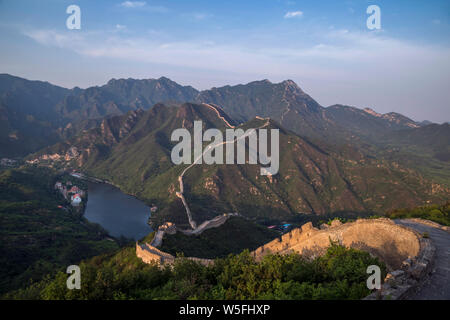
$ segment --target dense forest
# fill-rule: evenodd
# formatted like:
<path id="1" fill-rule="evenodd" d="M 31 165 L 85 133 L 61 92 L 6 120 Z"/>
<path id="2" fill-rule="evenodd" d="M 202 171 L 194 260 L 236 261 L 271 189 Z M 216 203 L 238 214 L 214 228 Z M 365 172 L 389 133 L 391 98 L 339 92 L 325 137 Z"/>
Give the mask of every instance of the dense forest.
<path id="1" fill-rule="evenodd" d="M 70 205 L 53 187 L 58 176 L 55 171 L 47 168 L 28 167 L 4 170 L 0 172 L 0 192 L 2 196 L 0 200 L 0 294 L 27 285 L 32 281 L 37 281 L 47 274 L 54 273 L 62 268 L 86 258 L 107 252 L 111 252 L 119 248 L 117 241 L 109 236 L 107 232 L 99 225 L 88 222 L 82 215 L 82 208 L 75 210 Z"/>
<path id="2" fill-rule="evenodd" d="M 179 259 L 172 268 L 145 264 L 136 257 L 134 247 L 111 237 L 100 226 L 87 221 L 80 210 L 74 210 L 54 188 L 55 181 L 69 178 L 49 168 L 23 167 L 0 171 L 0 191 L 3 196 L 0 200 L 0 251 L 1 259 L 0 294 L 5 299 L 360 299 L 369 293 L 365 282 L 367 278 L 366 269 L 368 265 L 380 265 L 385 274 L 386 269 L 383 263 L 372 257 L 368 253 L 332 244 L 325 255 L 314 260 L 307 260 L 296 254 L 284 256 L 275 255 L 265 256 L 261 262 L 255 262 L 247 250 L 242 251 L 242 240 L 251 249 L 275 237 L 276 233 L 245 219 L 232 218 L 219 230 L 209 230 L 188 243 L 183 235 L 179 234 L 167 238 L 162 248 L 174 254 L 182 252 L 187 256 L 213 255 L 218 257 L 213 265 L 205 266 L 186 259 Z M 450 203 L 398 210 L 387 213 L 387 217 L 394 219 L 414 217 L 427 219 L 449 226 Z M 66 285 L 67 275 L 64 269 L 71 264 L 79 264 L 83 281 L 81 290 L 67 290 Z M 238 245 L 232 246 L 238 236 L 242 237 Z M 320 221 L 335 217 L 322 216 Z M 153 233 L 143 240 L 150 241 Z M 344 222 L 353 220 L 347 216 Z M 212 245 L 221 241 L 221 246 Z M 247 237 L 248 233 L 256 236 Z"/>
<path id="3" fill-rule="evenodd" d="M 68 290 L 66 286 L 67 274 L 60 272 L 53 279 L 49 277 L 24 289 L 8 294 L 5 299 L 86 299 L 93 300 L 116 299 L 285 299 L 360 299 L 370 293 L 366 285 L 367 275 L 366 270 L 369 265 L 381 266 L 383 279 L 386 273 L 386 266 L 377 259 L 362 251 L 351 249 L 332 243 L 325 255 L 314 260 L 306 260 L 297 254 L 285 255 L 267 255 L 259 262 L 255 261 L 247 250 L 237 255 L 231 254 L 225 258 L 215 260 L 214 264 L 204 266 L 188 259 L 178 259 L 172 267 L 159 268 L 156 264 L 150 265 L 145 264 L 136 257 L 133 246 L 115 253 L 95 257 L 80 264 L 81 274 L 81 290 Z"/>

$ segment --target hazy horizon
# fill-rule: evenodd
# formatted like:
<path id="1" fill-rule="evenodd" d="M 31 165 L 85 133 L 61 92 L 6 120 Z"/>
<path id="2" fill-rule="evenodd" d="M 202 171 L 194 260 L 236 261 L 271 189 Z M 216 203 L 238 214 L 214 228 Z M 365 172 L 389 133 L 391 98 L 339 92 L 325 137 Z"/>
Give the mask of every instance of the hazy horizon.
<path id="1" fill-rule="evenodd" d="M 444 0 L 420 1 L 377 1 L 373 3 L 364 0 L 344 1 L 340 2 L 325 0 L 319 3 L 312 1 L 271 0 L 221 3 L 202 0 L 182 1 L 85 1 L 16 1 L 0 0 L 0 71 L 20 77 L 44 81 L 68 88 L 101 85 L 113 78 L 149 79 L 164 76 L 182 85 L 190 85 L 200 90 L 267 79 L 276 83 L 290 78 L 322 106 L 341 104 L 361 108 L 369 107 L 380 113 L 397 112 L 418 121 L 428 120 L 439 123 L 450 121 L 450 90 L 450 26 L 449 21 L 450 3 Z M 67 6 L 77 4 L 81 10 L 81 30 L 70 30 L 66 28 Z M 368 30 L 366 23 L 368 16 L 365 9 L 372 4 L 379 5 L 381 12 L 381 30 Z"/>

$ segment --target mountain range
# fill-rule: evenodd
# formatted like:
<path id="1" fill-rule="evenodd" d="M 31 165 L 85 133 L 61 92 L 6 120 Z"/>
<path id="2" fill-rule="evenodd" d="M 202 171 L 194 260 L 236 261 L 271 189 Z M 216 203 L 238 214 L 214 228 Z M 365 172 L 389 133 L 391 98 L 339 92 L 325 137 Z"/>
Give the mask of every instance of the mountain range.
<path id="1" fill-rule="evenodd" d="M 145 80 L 126 79 L 112 80 L 100 87 L 64 89 L 44 82 L 27 80 L 3 74 L 0 78 L 1 156 L 27 156 L 28 161 L 46 163 L 56 167 L 75 168 L 113 183 L 125 191 L 161 208 L 152 218 L 155 226 L 169 220 L 181 225 L 187 225 L 186 216 L 182 203 L 176 196 L 178 176 L 184 166 L 174 166 L 170 160 L 170 152 L 174 144 L 170 139 L 171 131 L 183 127 L 192 130 L 193 121 L 202 120 L 206 128 L 225 129 L 224 117 L 232 124 L 242 128 L 252 128 L 261 125 L 262 118 L 269 118 L 270 127 L 280 129 L 280 173 L 272 177 L 260 177 L 256 165 L 228 166 L 194 166 L 186 177 L 186 199 L 191 205 L 195 220 L 202 221 L 224 212 L 239 212 L 252 219 L 294 220 L 303 214 L 326 214 L 340 212 L 369 212 L 382 213 L 399 207 L 414 206 L 447 200 L 450 186 L 448 147 L 450 139 L 448 124 L 441 125 L 418 123 L 398 113 L 380 114 L 369 108 L 362 109 L 338 104 L 324 108 L 291 80 L 275 83 L 265 80 L 201 91 L 189 86 L 182 86 L 165 77 Z M 204 104 L 213 105 L 217 112 Z"/>
<path id="2" fill-rule="evenodd" d="M 396 208 L 445 201 L 449 191 L 445 187 L 432 183 L 413 170 L 399 166 L 396 162 L 373 159 L 354 149 L 336 148 L 331 152 L 329 146 L 308 140 L 281 126 L 275 120 L 269 120 L 269 128 L 280 129 L 280 169 L 277 175 L 266 177 L 260 175 L 258 165 L 195 165 L 184 178 L 185 197 L 193 213 L 193 219 L 199 223 L 226 212 L 237 212 L 248 218 L 264 221 L 293 221 L 305 215 L 344 212 L 382 213 Z M 161 209 L 151 217 L 155 226 L 167 221 L 175 222 L 179 226 L 189 226 L 181 200 L 177 196 L 179 175 L 187 166 L 175 166 L 170 159 L 170 154 L 175 142 L 170 141 L 171 133 L 176 129 L 184 127 L 192 132 L 195 119 L 203 121 L 204 129 L 217 128 L 223 131 L 228 127 L 214 110 L 204 104 L 185 103 L 180 105 L 157 104 L 148 111 L 133 110 L 124 115 L 104 119 L 99 126 L 61 143 L 45 149 L 28 158 L 35 163 L 48 163 L 59 168 L 77 168 L 90 175 L 109 181 L 128 193 L 135 195 L 149 204 L 155 204 Z M 237 126 L 244 129 L 260 127 L 267 120 L 255 118 Z"/>
<path id="3" fill-rule="evenodd" d="M 148 111 L 155 103 L 179 102 L 211 103 L 221 107 L 228 115 L 239 123 L 247 121 L 257 116 L 270 117 L 284 127 L 302 136 L 324 140 L 334 143 L 359 143 L 359 139 L 375 138 L 387 132 L 418 127 L 423 125 L 397 113 L 381 115 L 369 109 L 362 110 L 357 108 L 339 105 L 335 105 L 327 108 L 321 106 L 313 99 L 299 88 L 293 81 L 289 80 L 274 84 L 267 80 L 251 82 L 245 85 L 229 86 L 200 91 L 188 86 L 182 86 L 164 77 L 157 79 L 138 80 L 132 79 L 112 79 L 107 84 L 83 89 L 78 88 L 68 89 L 52 85 L 46 82 L 31 81 L 6 74 L 0 74 L 0 156 L 22 156 L 96 126 L 103 117 L 123 114 L 131 110 L 143 109 Z"/>

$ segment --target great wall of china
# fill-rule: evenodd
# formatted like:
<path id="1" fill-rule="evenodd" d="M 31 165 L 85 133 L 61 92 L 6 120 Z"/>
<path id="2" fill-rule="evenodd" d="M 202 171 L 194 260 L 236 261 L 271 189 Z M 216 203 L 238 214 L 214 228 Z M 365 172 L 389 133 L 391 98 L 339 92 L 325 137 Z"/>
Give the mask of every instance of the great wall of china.
<path id="1" fill-rule="evenodd" d="M 360 219 L 355 222 L 342 224 L 337 220 L 333 221 L 332 226 L 322 225 L 322 229 L 314 228 L 311 223 L 304 224 L 301 228 L 297 228 L 270 242 L 260 247 L 253 252 L 254 257 L 258 260 L 267 254 L 272 253 L 286 254 L 292 252 L 297 252 L 306 257 L 314 258 L 323 254 L 330 245 L 330 241 L 337 242 L 347 247 L 359 249 L 366 251 L 379 258 L 386 263 L 389 269 L 394 270 L 399 267 L 405 259 L 417 256 L 420 250 L 420 236 L 414 231 L 402 226 L 396 225 L 391 219 Z"/>
<path id="2" fill-rule="evenodd" d="M 323 254 L 330 245 L 330 241 L 337 242 L 347 247 L 359 249 L 366 251 L 379 258 L 386 263 L 387 267 L 391 270 L 399 268 L 404 260 L 418 256 L 421 248 L 421 241 L 422 237 L 415 231 L 406 227 L 395 224 L 392 220 L 383 218 L 379 219 L 361 219 L 351 223 L 341 224 L 336 220 L 328 227 L 323 226 L 322 229 L 314 228 L 311 223 L 306 223 L 300 228 L 296 228 L 276 239 L 258 248 L 251 253 L 258 261 L 264 256 L 272 253 L 285 254 L 296 252 L 309 258 L 314 258 Z M 162 236 L 155 237 L 152 243 L 144 245 L 153 255 L 153 261 L 162 261 L 167 260 L 167 254 L 155 248 L 161 244 L 162 238 L 164 233 L 172 234 L 176 232 L 174 225 L 169 223 L 162 226 L 161 232 Z"/>
<path id="3" fill-rule="evenodd" d="M 332 241 L 347 247 L 363 250 L 377 257 L 385 263 L 389 272 L 385 279 L 381 289 L 365 298 L 369 300 L 380 299 L 401 299 L 406 297 L 419 287 L 419 283 L 430 274 L 434 261 L 436 249 L 431 241 L 421 236 L 417 231 L 404 225 L 400 225 L 389 219 L 383 218 L 379 219 L 359 219 L 354 222 L 343 224 L 336 220 L 330 226 L 322 225 L 320 229 L 314 228 L 311 223 L 304 224 L 301 228 L 296 228 L 276 239 L 258 248 L 251 253 L 257 262 L 268 254 L 287 254 L 295 252 L 307 258 L 314 258 L 324 254 Z M 161 245 L 163 238 L 165 234 L 173 234 L 177 232 L 176 226 L 171 223 L 166 223 L 159 228 L 150 244 L 146 243 L 142 244 L 136 243 L 136 255 L 146 263 L 156 263 L 162 265 L 173 264 L 177 258 L 156 248 Z M 184 195 L 183 175 L 199 160 L 195 159 L 194 163 L 184 169 L 178 179 L 180 190 L 176 194 L 183 202 L 192 230 L 177 230 L 189 235 L 199 234 L 207 229 L 217 227 L 225 223 L 230 216 L 235 214 L 225 214 L 204 222 L 198 227 L 193 218 Z M 233 128 L 214 105 L 204 104 L 215 111 L 218 117 L 224 121 L 228 127 Z M 211 264 L 214 260 L 189 257 L 184 259 L 193 260 L 205 265 Z M 412 221 L 417 223 L 430 224 L 435 228 L 440 225 L 422 221 Z M 256 117 L 267 122 L 259 128 L 263 128 L 269 124 L 268 119 Z M 441 227 L 439 229 L 449 232 L 448 227 Z"/>
<path id="4" fill-rule="evenodd" d="M 178 178 L 179 186 L 179 191 L 175 193 L 177 197 L 181 199 L 186 211 L 187 217 L 190 225 L 194 232 L 197 228 L 198 230 L 196 221 L 192 218 L 192 213 L 186 200 L 184 196 L 184 187 L 183 178 L 188 171 L 195 165 L 200 161 L 207 152 L 211 152 L 211 148 L 215 149 L 215 148 L 225 144 L 234 143 L 239 140 L 244 139 L 251 134 L 254 130 L 261 129 L 269 125 L 269 118 L 255 117 L 260 120 L 265 120 L 265 123 L 259 127 L 248 131 L 245 134 L 230 141 L 221 142 L 209 147 L 205 150 L 187 167 L 182 171 Z M 227 127 L 234 129 L 235 127 L 230 124 L 220 113 L 217 107 L 213 105 L 204 103 L 203 105 L 215 111 L 218 117 L 225 123 Z M 183 126 L 184 128 L 184 121 Z"/>
<path id="5" fill-rule="evenodd" d="M 408 227 L 399 224 L 389 219 L 381 218 L 379 219 L 359 219 L 354 222 L 343 224 L 336 220 L 330 226 L 322 224 L 321 229 L 314 228 L 311 223 L 304 224 L 301 228 L 296 228 L 251 252 L 257 261 L 268 254 L 287 254 L 295 252 L 309 258 L 314 258 L 325 253 L 331 241 L 336 242 L 347 247 L 363 250 L 379 258 L 386 264 L 389 272 L 381 289 L 365 299 L 400 299 L 405 297 L 418 287 L 419 283 L 430 273 L 432 268 L 436 249 L 430 240 L 425 238 L 418 232 Z M 149 244 L 136 244 L 136 255 L 146 263 L 173 264 L 177 258 L 164 252 Z M 190 257 L 188 259 L 207 265 L 213 263 L 213 260 Z"/>
<path id="6" fill-rule="evenodd" d="M 223 224 L 232 216 L 239 215 L 236 213 L 227 213 L 217 216 L 210 220 L 205 221 L 197 227 L 196 221 L 192 218 L 192 213 L 184 196 L 184 187 L 183 178 L 186 173 L 203 157 L 206 152 L 210 152 L 210 147 L 195 159 L 193 163 L 184 169 L 178 177 L 179 187 L 179 191 L 175 193 L 177 197 L 181 199 L 186 212 L 191 230 L 177 230 L 176 226 L 170 222 L 165 223 L 159 227 L 151 243 L 142 245 L 136 243 L 136 254 L 145 262 L 155 261 L 159 263 L 167 263 L 172 264 L 176 258 L 157 249 L 162 243 L 163 238 L 165 234 L 173 234 L 179 231 L 187 235 L 197 235 L 208 229 L 218 227 Z M 255 117 L 259 120 L 263 120 L 266 122 L 259 127 L 248 131 L 240 137 L 237 137 L 231 141 L 227 141 L 221 142 L 212 146 L 213 149 L 223 144 L 234 143 L 241 139 L 244 139 L 248 136 L 255 130 L 269 126 L 269 118 Z M 204 103 L 203 105 L 215 111 L 218 117 L 230 128 L 235 128 L 220 113 L 217 107 L 213 105 Z M 211 263 L 212 260 L 195 258 L 188 258 L 207 264 Z"/>

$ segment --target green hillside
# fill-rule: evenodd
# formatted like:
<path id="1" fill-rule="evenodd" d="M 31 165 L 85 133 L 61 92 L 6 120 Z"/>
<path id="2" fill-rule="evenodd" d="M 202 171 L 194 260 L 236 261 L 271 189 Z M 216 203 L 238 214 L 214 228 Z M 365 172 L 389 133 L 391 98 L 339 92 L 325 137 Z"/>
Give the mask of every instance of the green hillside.
<path id="1" fill-rule="evenodd" d="M 378 265 L 382 267 L 382 278 L 386 273 L 386 268 L 382 262 L 364 252 L 332 244 L 325 255 L 312 261 L 307 261 L 297 254 L 283 256 L 277 255 L 267 255 L 257 264 L 247 251 L 216 260 L 213 265 L 206 267 L 195 262 L 183 259 L 176 262 L 173 268 L 160 268 L 156 265 L 147 265 L 137 258 L 133 248 L 124 249 L 115 254 L 99 256 L 81 263 L 81 290 L 68 290 L 66 286 L 67 274 L 59 273 L 55 276 L 21 290 L 10 293 L 3 298 L 10 299 L 110 300 L 193 299 L 209 300 L 288 299 L 300 300 L 361 299 L 369 294 L 366 283 L 367 277 L 366 270 L 369 265 Z"/>
<path id="2" fill-rule="evenodd" d="M 106 232 L 98 225 L 90 223 L 67 205 L 62 197 L 54 191 L 53 187 L 55 182 L 56 176 L 54 171 L 43 168 L 28 168 L 24 169 L 16 169 L 0 172 L 0 240 L 0 293 L 24 286 L 32 281 L 37 281 L 47 274 L 62 269 L 85 258 L 114 250 L 118 248 L 116 241 L 110 238 Z M 57 207 L 62 204 L 67 207 L 67 210 Z"/>
<path id="3" fill-rule="evenodd" d="M 281 127 L 271 120 L 267 129 L 280 129 L 280 171 L 274 177 L 260 176 L 258 165 L 195 165 L 184 177 L 185 195 L 197 223 L 226 212 L 238 212 L 247 217 L 261 221 L 272 219 L 277 221 L 294 220 L 301 214 L 332 214 L 336 212 L 371 212 L 380 213 L 405 206 L 410 207 L 431 203 L 439 203 L 448 200 L 448 190 L 443 187 L 436 189 L 433 184 L 414 171 L 400 166 L 394 162 L 373 159 L 352 148 L 332 148 L 328 145 L 313 143 Z M 192 129 L 194 120 L 203 120 L 204 129 L 214 127 L 224 131 L 225 124 L 212 109 L 203 105 L 187 104 L 180 106 L 167 106 L 160 104 L 145 112 L 132 111 L 125 115 L 104 120 L 100 126 L 72 139 L 29 157 L 41 163 L 48 163 L 45 157 L 57 153 L 65 160 L 51 161 L 51 165 L 75 167 L 93 176 L 111 181 L 123 190 L 159 207 L 158 212 L 152 216 L 153 225 L 159 225 L 168 220 L 182 226 L 188 226 L 187 216 L 180 200 L 175 194 L 178 189 L 178 176 L 186 166 L 174 166 L 170 159 L 170 152 L 175 143 L 169 140 L 173 130 L 183 127 Z M 260 127 L 266 120 L 255 119 L 239 126 L 244 129 Z"/>

